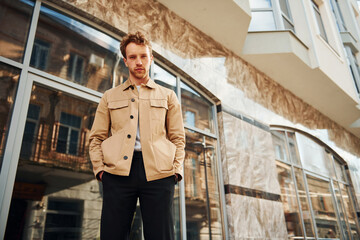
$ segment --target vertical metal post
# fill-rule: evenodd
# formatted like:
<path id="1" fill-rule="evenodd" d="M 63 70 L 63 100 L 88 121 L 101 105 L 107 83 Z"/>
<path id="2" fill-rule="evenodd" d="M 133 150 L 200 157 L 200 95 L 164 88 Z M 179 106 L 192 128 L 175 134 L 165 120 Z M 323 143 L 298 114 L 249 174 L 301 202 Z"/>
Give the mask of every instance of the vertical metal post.
<path id="1" fill-rule="evenodd" d="M 208 183 L 207 170 L 206 153 L 206 147 L 205 136 L 203 136 L 203 140 L 202 144 L 203 150 L 204 164 L 205 182 L 206 193 L 207 207 L 208 222 L 209 230 L 209 239 L 212 240 L 211 225 L 210 205 L 210 200 L 209 196 Z"/>
<path id="2" fill-rule="evenodd" d="M 4 238 L 13 189 L 20 152 L 21 143 L 25 124 L 28 105 L 31 93 L 32 81 L 28 79 L 28 71 L 37 25 L 40 12 L 41 1 L 37 0 L 35 4 L 32 17 L 26 46 L 25 50 L 23 66 L 20 77 L 14 105 L 13 112 L 4 154 L 4 157 L 0 174 L 0 239 Z"/>
<path id="3" fill-rule="evenodd" d="M 185 187 L 184 183 L 185 179 L 185 175 L 183 180 L 179 182 L 179 190 L 180 210 L 180 216 L 181 240 L 187 240 L 186 218 L 186 208 L 185 191 Z M 176 92 L 181 106 L 181 82 L 179 77 L 177 77 L 176 86 Z"/>

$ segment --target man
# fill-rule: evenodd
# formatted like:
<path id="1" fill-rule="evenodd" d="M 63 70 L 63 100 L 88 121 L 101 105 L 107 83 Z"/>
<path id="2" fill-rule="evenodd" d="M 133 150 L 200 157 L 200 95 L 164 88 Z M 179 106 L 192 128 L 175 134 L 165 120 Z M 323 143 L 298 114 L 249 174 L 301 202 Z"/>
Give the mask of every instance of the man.
<path id="1" fill-rule="evenodd" d="M 119 86 L 105 92 L 99 103 L 90 135 L 90 156 L 96 178 L 103 183 L 103 204 L 101 222 L 101 239 L 105 240 L 112 239 L 129 239 L 131 225 L 138 198 L 139 199 L 145 239 L 150 240 L 174 240 L 174 229 L 172 211 L 174 188 L 175 184 L 182 179 L 182 165 L 185 154 L 185 136 L 180 105 L 174 92 L 155 83 L 149 76 L 150 65 L 153 59 L 151 44 L 142 33 L 138 32 L 134 34 L 129 34 L 122 40 L 120 49 L 125 63 L 129 70 L 129 79 Z"/>

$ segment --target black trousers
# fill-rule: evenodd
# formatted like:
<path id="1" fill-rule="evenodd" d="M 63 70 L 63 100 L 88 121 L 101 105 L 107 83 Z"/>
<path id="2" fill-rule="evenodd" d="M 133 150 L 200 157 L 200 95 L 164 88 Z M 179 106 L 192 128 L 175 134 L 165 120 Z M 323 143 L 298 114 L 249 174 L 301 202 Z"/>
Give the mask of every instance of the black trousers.
<path id="1" fill-rule="evenodd" d="M 136 152 L 135 151 L 129 176 L 121 176 L 115 175 L 105 172 L 102 177 L 103 189 L 103 201 L 101 221 L 101 240 L 128 240 L 130 235 L 130 231 L 134 213 L 136 209 L 137 199 L 139 199 L 141 213 L 143 224 L 144 236 L 146 240 L 174 240 L 173 207 L 173 201 L 175 181 L 174 175 L 169 177 L 153 181 L 147 182 L 141 152 Z"/>

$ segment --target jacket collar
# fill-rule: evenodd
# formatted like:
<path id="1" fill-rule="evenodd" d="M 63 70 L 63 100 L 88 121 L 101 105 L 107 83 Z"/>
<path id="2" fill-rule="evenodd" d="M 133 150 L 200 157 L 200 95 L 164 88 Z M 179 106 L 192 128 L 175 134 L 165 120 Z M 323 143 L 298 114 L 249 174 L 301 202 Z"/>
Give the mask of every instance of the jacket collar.
<path id="1" fill-rule="evenodd" d="M 129 78 L 128 80 L 127 80 L 122 84 L 123 88 L 123 92 L 124 91 L 131 87 L 131 85 L 134 89 L 136 86 L 136 85 L 132 83 L 131 82 Z M 152 89 L 156 87 L 156 84 L 150 77 L 148 81 L 146 84 L 141 84 L 144 86 L 146 86 Z"/>

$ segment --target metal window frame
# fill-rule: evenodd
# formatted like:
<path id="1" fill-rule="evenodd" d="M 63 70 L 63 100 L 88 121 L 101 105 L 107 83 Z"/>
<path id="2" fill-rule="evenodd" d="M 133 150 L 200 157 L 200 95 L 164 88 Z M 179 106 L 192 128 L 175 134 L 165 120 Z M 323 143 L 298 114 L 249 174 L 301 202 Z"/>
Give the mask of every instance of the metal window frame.
<path id="1" fill-rule="evenodd" d="M 8 134 L 0 176 L 0 239 L 4 238 L 6 229 L 7 221 L 15 179 L 18 163 L 20 152 L 20 148 L 25 126 L 27 114 L 27 109 L 31 93 L 33 83 L 28 77 L 29 66 L 38 20 L 40 12 L 41 1 L 37 0 L 33 8 L 33 13 L 31 18 L 28 36 L 26 44 L 22 67 L 15 101 Z"/>

